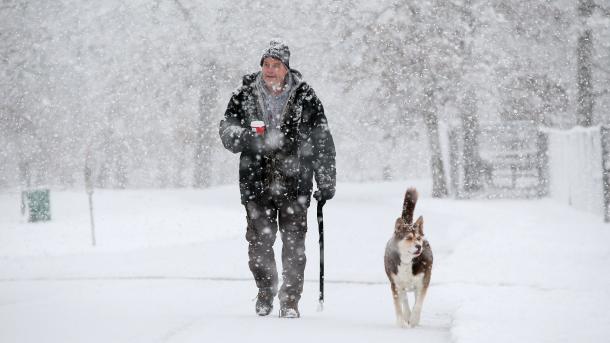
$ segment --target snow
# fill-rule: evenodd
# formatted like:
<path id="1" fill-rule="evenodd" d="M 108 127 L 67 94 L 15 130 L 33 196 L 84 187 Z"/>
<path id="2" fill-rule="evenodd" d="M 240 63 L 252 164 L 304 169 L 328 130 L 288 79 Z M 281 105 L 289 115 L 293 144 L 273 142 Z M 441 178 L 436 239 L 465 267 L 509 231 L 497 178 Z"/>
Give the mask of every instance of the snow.
<path id="1" fill-rule="evenodd" d="M 386 341 L 465 342 L 606 342 L 610 336 L 609 224 L 603 224 L 600 214 L 610 216 L 603 204 L 602 151 L 600 129 L 610 124 L 610 23 L 607 6 L 598 5 L 588 18 L 569 0 L 465 1 L 348 1 L 348 6 L 335 1 L 103 1 L 66 0 L 50 2 L 5 1 L 0 9 L 0 219 L 0 342 L 179 342 L 263 340 L 298 342 L 345 340 L 352 342 Z M 242 84 L 242 75 L 259 70 L 261 50 L 276 35 L 291 47 L 291 66 L 301 71 L 324 105 L 337 150 L 338 193 L 326 208 L 326 307 L 317 313 L 318 245 L 314 210 L 310 211 L 306 279 L 299 320 L 280 320 L 276 314 L 262 319 L 254 314 L 255 285 L 246 264 L 245 213 L 236 187 L 238 156 L 225 151 L 216 132 L 232 90 Z M 489 161 L 507 149 L 508 126 L 524 121 L 535 123 L 536 129 L 519 132 L 519 142 L 534 146 L 540 130 L 548 134 L 548 151 L 527 151 L 549 158 L 548 178 L 530 173 L 518 181 L 513 171 L 503 182 L 501 174 L 478 193 L 458 194 L 472 200 L 432 199 L 429 190 L 430 157 L 442 156 L 446 176 L 458 175 L 451 192 L 462 191 L 462 155 L 452 163 L 448 133 L 472 117 L 483 130 L 478 141 L 465 136 L 457 145 L 478 145 L 476 152 Z M 418 328 L 405 330 L 397 327 L 383 264 L 384 248 L 401 208 L 404 189 L 415 184 L 422 195 L 415 214 L 425 216 L 425 231 L 435 254 L 433 277 Z M 52 221 L 28 224 L 20 213 L 18 189 L 51 187 Z M 92 173 L 96 231 L 91 231 L 87 194 L 80 188 L 86 167 Z M 530 184 L 549 185 L 548 199 L 510 199 Z M 595 94 L 591 128 L 572 128 L 583 120 L 582 94 Z M 590 50 L 578 42 L 589 36 Z M 530 187 L 538 196 L 547 189 Z"/>
<path id="2" fill-rule="evenodd" d="M 290 320 L 277 318 L 278 302 L 270 316 L 262 318 L 254 315 L 255 286 L 247 266 L 247 244 L 244 237 L 245 215 L 239 199 L 237 186 L 220 186 L 204 190 L 173 189 L 165 190 L 96 190 L 94 194 L 97 246 L 92 248 L 86 192 L 82 191 L 51 189 L 52 221 L 44 223 L 26 223 L 19 213 L 18 192 L 0 193 L 0 342 L 238 342 L 246 339 L 254 341 L 325 342 L 339 339 L 351 342 L 516 342 L 605 342 L 610 336 L 610 316 L 606 309 L 610 304 L 610 277 L 606 271 L 610 260 L 610 224 L 603 224 L 599 217 L 548 199 L 522 200 L 466 201 L 430 198 L 428 180 L 379 183 L 339 183 L 337 196 L 325 206 L 325 244 L 326 300 L 323 312 L 317 312 L 318 248 L 314 209 L 310 210 L 305 290 L 300 305 L 302 318 Z M 395 326 L 391 296 L 383 265 L 383 252 L 396 217 L 400 214 L 404 189 L 415 184 L 421 195 L 414 214 L 425 216 L 424 230 L 435 255 L 431 287 L 423 307 L 420 326 L 410 330 Z"/>

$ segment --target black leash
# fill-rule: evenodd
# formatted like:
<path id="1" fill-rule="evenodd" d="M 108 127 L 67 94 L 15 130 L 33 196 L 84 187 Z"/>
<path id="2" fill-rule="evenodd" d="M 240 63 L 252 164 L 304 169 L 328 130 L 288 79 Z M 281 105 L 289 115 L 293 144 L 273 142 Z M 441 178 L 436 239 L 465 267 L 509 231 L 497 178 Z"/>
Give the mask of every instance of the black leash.
<path id="1" fill-rule="evenodd" d="M 320 290 L 319 297 L 319 306 L 318 310 L 321 311 L 323 310 L 324 296 L 324 239 L 323 216 L 323 207 L 326 201 L 318 201 L 317 206 L 317 218 L 319 234 L 320 259 L 320 266 L 319 289 Z"/>

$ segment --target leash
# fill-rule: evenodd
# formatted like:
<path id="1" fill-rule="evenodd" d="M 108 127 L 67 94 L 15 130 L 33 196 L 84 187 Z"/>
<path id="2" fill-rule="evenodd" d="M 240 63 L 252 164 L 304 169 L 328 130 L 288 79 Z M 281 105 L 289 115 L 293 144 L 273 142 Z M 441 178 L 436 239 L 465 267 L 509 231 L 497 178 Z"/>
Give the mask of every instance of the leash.
<path id="1" fill-rule="evenodd" d="M 320 260 L 320 265 L 319 288 L 319 302 L 318 311 L 323 311 L 324 295 L 324 237 L 323 214 L 323 206 L 325 205 L 325 201 L 318 201 L 317 206 L 317 217 L 319 236 Z"/>

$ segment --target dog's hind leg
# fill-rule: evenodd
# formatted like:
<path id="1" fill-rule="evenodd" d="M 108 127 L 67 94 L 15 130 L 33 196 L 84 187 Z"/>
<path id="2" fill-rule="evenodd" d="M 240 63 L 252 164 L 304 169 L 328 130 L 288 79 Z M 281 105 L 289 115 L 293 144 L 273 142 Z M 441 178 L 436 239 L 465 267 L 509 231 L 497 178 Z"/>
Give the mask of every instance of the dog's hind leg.
<path id="1" fill-rule="evenodd" d="M 401 327 L 406 327 L 408 323 L 407 320 L 410 317 L 404 316 L 402 304 L 406 296 L 404 291 L 399 291 L 393 282 L 391 284 L 392 296 L 395 310 L 396 320 L 396 324 Z"/>
<path id="2" fill-rule="evenodd" d="M 424 299 L 427 291 L 427 287 L 416 288 L 415 295 L 415 302 L 413 310 L 409 317 L 409 324 L 412 328 L 419 324 L 421 312 L 423 304 Z"/>

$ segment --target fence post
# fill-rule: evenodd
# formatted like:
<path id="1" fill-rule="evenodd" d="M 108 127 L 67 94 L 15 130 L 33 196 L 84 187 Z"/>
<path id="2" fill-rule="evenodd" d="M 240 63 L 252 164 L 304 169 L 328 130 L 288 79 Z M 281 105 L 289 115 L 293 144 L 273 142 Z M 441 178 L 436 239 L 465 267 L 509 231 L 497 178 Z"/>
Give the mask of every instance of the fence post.
<path id="1" fill-rule="evenodd" d="M 602 180 L 604 200 L 604 222 L 610 222 L 610 126 L 601 126 L 600 130 L 602 159 Z"/>
<path id="2" fill-rule="evenodd" d="M 537 137 L 537 155 L 536 162 L 537 164 L 538 178 L 537 197 L 541 198 L 547 196 L 549 192 L 549 177 L 548 154 L 548 134 L 539 130 Z"/>

